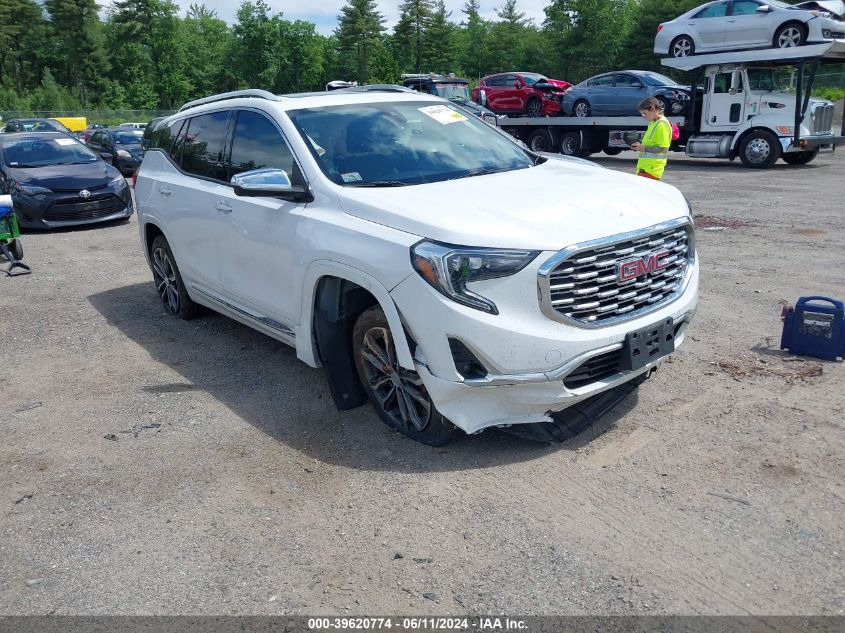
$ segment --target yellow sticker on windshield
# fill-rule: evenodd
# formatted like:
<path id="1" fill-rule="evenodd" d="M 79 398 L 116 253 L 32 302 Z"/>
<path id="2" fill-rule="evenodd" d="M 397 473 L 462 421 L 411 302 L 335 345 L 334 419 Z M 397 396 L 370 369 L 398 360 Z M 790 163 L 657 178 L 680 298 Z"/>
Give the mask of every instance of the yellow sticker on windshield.
<path id="1" fill-rule="evenodd" d="M 450 107 L 443 105 L 433 105 L 419 108 L 419 111 L 444 125 L 468 120 L 465 116 Z"/>

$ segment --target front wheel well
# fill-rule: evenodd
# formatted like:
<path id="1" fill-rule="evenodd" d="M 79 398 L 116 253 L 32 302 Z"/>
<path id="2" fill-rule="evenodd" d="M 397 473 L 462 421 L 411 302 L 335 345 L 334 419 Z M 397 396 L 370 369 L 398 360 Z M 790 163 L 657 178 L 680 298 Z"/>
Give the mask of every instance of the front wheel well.
<path id="1" fill-rule="evenodd" d="M 318 280 L 313 309 L 313 331 L 319 359 L 325 369 L 331 395 L 338 410 L 347 410 L 363 405 L 368 400 L 357 374 L 352 346 L 352 335 L 356 321 L 363 312 L 379 302 L 374 295 L 359 285 L 339 277 L 325 276 Z"/>

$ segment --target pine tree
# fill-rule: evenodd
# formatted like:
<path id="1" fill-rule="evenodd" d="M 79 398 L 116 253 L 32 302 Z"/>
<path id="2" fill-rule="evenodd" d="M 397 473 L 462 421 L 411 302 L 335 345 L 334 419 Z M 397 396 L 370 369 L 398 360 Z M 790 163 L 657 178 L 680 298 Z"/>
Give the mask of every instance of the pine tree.
<path id="1" fill-rule="evenodd" d="M 49 14 L 53 30 L 52 35 L 58 60 L 55 66 L 55 72 L 60 83 L 78 92 L 84 104 L 97 99 L 106 82 L 106 75 L 109 65 L 103 42 L 97 4 L 95 0 L 45 0 L 44 5 Z"/>
<path id="2" fill-rule="evenodd" d="M 460 67 L 472 77 L 479 78 L 489 69 L 489 36 L 490 24 L 480 16 L 480 0 L 466 0 L 462 12 L 467 16 L 459 32 L 461 41 L 460 60 Z"/>
<path id="3" fill-rule="evenodd" d="M 532 23 L 525 18 L 525 13 L 517 11 L 516 4 L 517 0 L 505 0 L 503 6 L 495 11 L 500 20 L 493 26 L 493 39 L 496 56 L 495 63 L 497 71 L 506 71 L 521 70 L 517 67 L 523 56 L 521 52 L 524 41 L 524 32 Z"/>
<path id="4" fill-rule="evenodd" d="M 425 45 L 428 71 L 441 72 L 448 72 L 453 70 L 454 56 L 453 34 L 456 27 L 449 21 L 452 12 L 446 11 L 445 0 L 436 0 L 428 28 L 425 33 Z"/>
<path id="5" fill-rule="evenodd" d="M 423 68 L 426 62 L 426 33 L 429 28 L 432 17 L 432 0 L 405 0 L 400 6 L 400 14 L 398 22 L 394 29 L 393 40 L 394 49 L 401 68 L 407 72 L 420 73 L 429 70 Z"/>
<path id="6" fill-rule="evenodd" d="M 337 39 L 341 68 L 347 75 L 345 79 L 354 79 L 361 83 L 365 83 L 369 77 L 370 69 L 384 30 L 384 17 L 377 9 L 376 0 L 348 0 L 347 4 L 341 9 L 341 13 L 338 17 L 339 24 L 334 33 Z"/>

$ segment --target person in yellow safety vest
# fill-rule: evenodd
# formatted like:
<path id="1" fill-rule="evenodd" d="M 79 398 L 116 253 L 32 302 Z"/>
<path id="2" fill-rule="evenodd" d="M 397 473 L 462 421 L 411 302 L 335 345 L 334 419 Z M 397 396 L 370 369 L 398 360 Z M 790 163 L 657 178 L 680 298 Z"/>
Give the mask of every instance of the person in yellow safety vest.
<path id="1" fill-rule="evenodd" d="M 637 175 L 656 180 L 660 180 L 663 175 L 667 161 L 669 148 L 672 141 L 672 125 L 664 115 L 660 101 L 654 97 L 648 97 L 641 102 L 638 108 L 641 114 L 649 123 L 642 141 L 630 145 L 631 149 L 640 153 L 636 168 Z"/>

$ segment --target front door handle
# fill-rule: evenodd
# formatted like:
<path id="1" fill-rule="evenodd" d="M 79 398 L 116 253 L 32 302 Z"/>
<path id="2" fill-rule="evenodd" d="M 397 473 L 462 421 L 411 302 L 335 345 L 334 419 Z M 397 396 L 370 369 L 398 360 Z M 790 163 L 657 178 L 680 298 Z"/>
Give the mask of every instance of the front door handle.
<path id="1" fill-rule="evenodd" d="M 228 203 L 221 201 L 217 201 L 214 205 L 216 209 L 225 213 L 228 213 L 232 211 L 232 206 Z"/>
<path id="2" fill-rule="evenodd" d="M 160 186 L 159 189 L 160 194 L 167 196 L 171 195 L 172 191 L 168 189 L 168 188 L 164 186 Z"/>
<path id="3" fill-rule="evenodd" d="M 712 116 L 711 119 L 711 123 L 716 123 L 717 119 L 717 117 L 716 116 Z"/>

